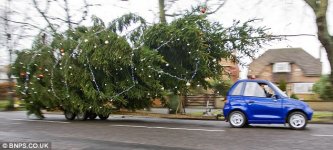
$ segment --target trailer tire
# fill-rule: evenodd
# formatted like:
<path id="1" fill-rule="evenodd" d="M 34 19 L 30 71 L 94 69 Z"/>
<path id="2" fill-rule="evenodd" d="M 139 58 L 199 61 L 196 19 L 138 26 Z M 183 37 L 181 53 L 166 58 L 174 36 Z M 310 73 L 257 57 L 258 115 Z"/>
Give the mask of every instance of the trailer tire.
<path id="1" fill-rule="evenodd" d="M 107 120 L 109 118 L 109 114 L 105 115 L 98 115 L 98 117 L 102 120 Z"/>
<path id="2" fill-rule="evenodd" d="M 89 113 L 88 119 L 89 118 L 91 120 L 93 120 L 97 118 L 97 114 L 95 113 Z"/>
<path id="3" fill-rule="evenodd" d="M 64 111 L 64 115 L 67 120 L 74 120 L 76 116 L 76 114 L 70 111 Z"/>
<path id="4" fill-rule="evenodd" d="M 81 121 L 83 121 L 87 119 L 88 117 L 87 113 L 85 112 L 81 112 L 77 114 L 77 119 Z"/>

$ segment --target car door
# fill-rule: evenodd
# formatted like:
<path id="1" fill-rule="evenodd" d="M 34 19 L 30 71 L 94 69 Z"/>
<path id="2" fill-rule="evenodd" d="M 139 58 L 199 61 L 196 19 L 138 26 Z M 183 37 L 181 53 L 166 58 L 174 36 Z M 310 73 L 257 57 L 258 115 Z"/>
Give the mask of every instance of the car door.
<path id="1" fill-rule="evenodd" d="M 282 100 L 271 97 L 267 97 L 263 88 L 256 82 L 247 82 L 245 86 L 243 97 L 247 105 L 249 120 L 249 121 L 257 123 L 274 123 L 281 122 L 283 119 L 281 115 L 282 113 Z"/>

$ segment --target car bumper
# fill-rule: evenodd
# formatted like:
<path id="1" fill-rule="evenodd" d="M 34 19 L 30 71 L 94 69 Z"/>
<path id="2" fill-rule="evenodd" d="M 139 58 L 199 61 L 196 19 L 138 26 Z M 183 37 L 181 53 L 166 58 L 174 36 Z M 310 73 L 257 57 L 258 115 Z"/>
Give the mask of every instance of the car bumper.
<path id="1" fill-rule="evenodd" d="M 307 119 L 310 120 L 312 120 L 313 113 L 314 111 L 309 107 L 308 106 L 305 110 L 306 116 L 307 114 Z"/>

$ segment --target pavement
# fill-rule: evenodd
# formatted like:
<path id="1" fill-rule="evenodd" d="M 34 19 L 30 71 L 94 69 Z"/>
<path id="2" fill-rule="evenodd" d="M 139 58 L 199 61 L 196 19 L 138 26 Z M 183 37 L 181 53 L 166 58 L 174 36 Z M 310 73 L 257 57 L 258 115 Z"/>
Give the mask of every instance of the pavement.
<path id="1" fill-rule="evenodd" d="M 51 142 L 52 149 L 59 149 L 70 150 L 85 149 L 90 150 L 95 149 L 128 150 L 154 150 L 158 149 L 165 150 L 195 150 L 199 149 L 210 150 L 230 149 L 235 150 L 245 150 L 249 149 L 264 150 L 276 149 L 283 150 L 298 149 L 302 150 L 325 149 L 331 149 L 333 146 L 333 125 L 327 124 L 309 124 L 305 130 L 299 131 L 291 130 L 287 127 L 283 125 L 254 125 L 248 128 L 231 128 L 228 123 L 221 121 L 214 121 L 169 119 L 132 116 L 112 115 L 108 120 L 66 121 L 63 115 L 55 114 L 46 114 L 46 119 L 42 120 L 37 120 L 32 116 L 28 118 L 25 111 L 17 111 L 15 112 L 0 112 L 0 142 Z"/>

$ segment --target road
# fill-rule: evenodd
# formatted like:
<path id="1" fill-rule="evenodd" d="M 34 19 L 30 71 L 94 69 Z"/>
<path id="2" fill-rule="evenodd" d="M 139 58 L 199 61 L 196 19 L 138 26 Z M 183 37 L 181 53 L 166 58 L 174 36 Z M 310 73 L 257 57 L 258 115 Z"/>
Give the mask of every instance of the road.
<path id="1" fill-rule="evenodd" d="M 178 150 L 192 150 L 196 149 L 211 150 L 219 150 L 223 149 L 234 150 L 255 150 L 284 149 L 288 150 L 293 149 L 308 150 L 319 149 L 331 149 L 333 146 L 333 125 L 327 124 L 309 124 L 306 130 L 300 131 L 291 130 L 283 125 L 258 125 L 240 129 L 230 128 L 228 123 L 221 121 L 178 120 L 174 119 L 167 119 L 140 117 L 123 116 L 112 116 L 106 121 L 97 120 L 77 121 L 66 121 L 63 116 L 58 114 L 47 114 L 45 120 L 36 120 L 27 118 L 25 112 L 0 112 L 0 142 L 52 142 L 52 149 L 85 149 L 90 150 L 95 149 L 128 150 L 126 149 L 143 150 L 165 150 L 169 149 Z"/>

